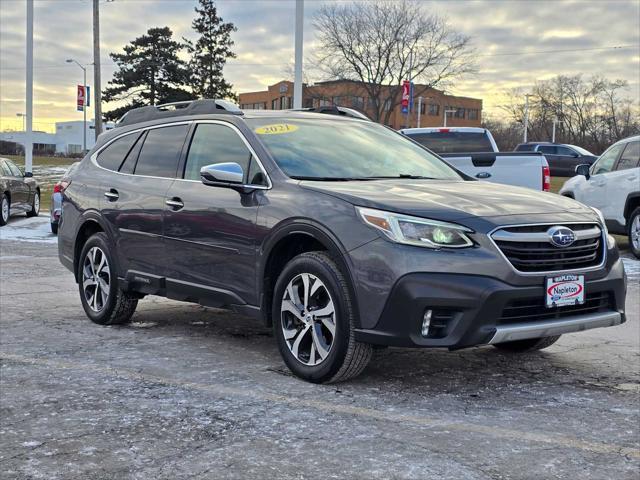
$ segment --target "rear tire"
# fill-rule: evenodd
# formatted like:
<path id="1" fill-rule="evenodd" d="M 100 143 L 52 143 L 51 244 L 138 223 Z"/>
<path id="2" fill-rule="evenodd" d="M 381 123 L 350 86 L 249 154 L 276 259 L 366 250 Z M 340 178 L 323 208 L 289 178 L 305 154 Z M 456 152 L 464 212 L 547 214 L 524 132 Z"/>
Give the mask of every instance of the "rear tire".
<path id="1" fill-rule="evenodd" d="M 83 246 L 78 264 L 77 276 L 81 301 L 85 312 L 92 322 L 102 325 L 115 325 L 129 322 L 137 306 L 138 300 L 137 296 L 125 292 L 119 288 L 118 284 L 116 264 L 110 250 L 108 239 L 105 233 L 100 232 L 91 236 Z"/>
<path id="2" fill-rule="evenodd" d="M 492 345 L 497 349 L 514 353 L 521 353 L 541 350 L 554 344 L 560 337 L 560 335 L 557 336 L 529 339 L 500 343 Z"/>
<path id="3" fill-rule="evenodd" d="M 632 252 L 637 258 L 640 258 L 640 206 L 634 209 L 629 218 L 628 227 L 628 233 L 629 245 Z"/>
<path id="4" fill-rule="evenodd" d="M 0 200 L 0 226 L 6 225 L 9 219 L 10 215 L 10 203 L 9 199 L 6 194 L 3 194 Z"/>
<path id="5" fill-rule="evenodd" d="M 360 374 L 371 360 L 373 347 L 355 340 L 354 331 L 356 318 L 351 294 L 346 278 L 332 257 L 324 252 L 308 252 L 297 256 L 287 264 L 277 280 L 274 293 L 272 314 L 274 333 L 283 359 L 291 371 L 300 378 L 315 383 L 330 383 L 348 380 Z"/>
<path id="6" fill-rule="evenodd" d="M 57 235 L 58 231 L 58 223 L 56 222 L 51 222 L 50 224 L 52 233 Z"/>
<path id="7" fill-rule="evenodd" d="M 27 217 L 34 217 L 38 215 L 40 210 L 40 193 L 41 192 L 37 191 L 34 195 L 34 199 L 33 201 L 31 210 L 27 213 Z"/>

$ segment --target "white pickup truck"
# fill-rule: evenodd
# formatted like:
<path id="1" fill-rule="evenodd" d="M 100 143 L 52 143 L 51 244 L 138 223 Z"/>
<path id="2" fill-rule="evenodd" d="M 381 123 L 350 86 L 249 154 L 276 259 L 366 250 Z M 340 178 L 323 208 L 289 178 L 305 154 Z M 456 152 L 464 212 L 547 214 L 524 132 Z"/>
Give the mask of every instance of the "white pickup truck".
<path id="1" fill-rule="evenodd" d="M 550 185 L 550 175 L 548 163 L 544 156 L 538 152 L 511 152 L 505 153 L 499 152 L 496 144 L 490 132 L 484 128 L 470 127 L 431 127 L 429 128 L 411 128 L 399 130 L 403 134 L 437 154 L 457 169 L 472 177 L 493 182 L 521 186 L 544 191 L 549 191 Z"/>

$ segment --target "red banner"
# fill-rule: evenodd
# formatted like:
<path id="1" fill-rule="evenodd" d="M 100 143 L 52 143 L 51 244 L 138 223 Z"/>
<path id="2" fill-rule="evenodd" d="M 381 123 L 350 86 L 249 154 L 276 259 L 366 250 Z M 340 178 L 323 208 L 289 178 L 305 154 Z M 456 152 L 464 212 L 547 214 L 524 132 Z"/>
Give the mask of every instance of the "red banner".
<path id="1" fill-rule="evenodd" d="M 410 82 L 406 80 L 402 82 L 402 100 L 401 104 L 403 112 L 405 112 L 408 110 L 410 95 Z"/>
<path id="2" fill-rule="evenodd" d="M 82 85 L 77 85 L 77 110 L 81 112 L 86 104 L 86 96 L 85 87 Z"/>

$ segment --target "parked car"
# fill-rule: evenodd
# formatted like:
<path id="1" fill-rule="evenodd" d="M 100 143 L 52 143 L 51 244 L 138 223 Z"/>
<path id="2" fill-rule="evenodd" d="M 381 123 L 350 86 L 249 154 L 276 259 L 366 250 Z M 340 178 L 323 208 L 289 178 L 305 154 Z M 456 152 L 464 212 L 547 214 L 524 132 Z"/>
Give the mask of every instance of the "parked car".
<path id="1" fill-rule="evenodd" d="M 538 152 L 543 153 L 549 164 L 551 176 L 571 177 L 575 175 L 575 169 L 577 165 L 584 164 L 592 165 L 598 157 L 587 150 L 575 145 L 546 142 L 530 142 L 517 145 L 516 152 Z"/>
<path id="2" fill-rule="evenodd" d="M 64 190 L 68 185 L 70 181 L 69 176 L 73 169 L 77 166 L 79 162 L 74 162 L 69 168 L 58 182 L 54 186 L 51 197 L 50 208 L 50 220 L 51 230 L 53 234 L 57 234 L 60 216 L 62 211 L 62 194 Z"/>
<path id="3" fill-rule="evenodd" d="M 549 168 L 544 156 L 538 152 L 512 153 L 500 153 L 489 130 L 475 127 L 434 127 L 401 129 L 401 133 L 437 154 L 454 167 L 472 177 L 487 181 L 531 188 L 538 190 L 549 191 L 550 185 L 550 179 Z"/>
<path id="4" fill-rule="evenodd" d="M 213 101 L 200 100 L 180 116 L 165 116 L 161 109 L 126 117 L 119 127 L 100 136 L 95 147 L 70 175 L 71 182 L 65 190 L 58 240 L 60 262 L 75 274 L 83 307 L 88 317 L 97 324 L 120 324 L 130 320 L 140 299 L 149 294 L 235 310 L 272 324 L 282 358 L 295 375 L 313 382 L 333 382 L 357 376 L 370 360 L 374 345 L 462 348 L 486 343 L 513 353 L 547 348 L 565 333 L 616 325 L 625 321 L 625 271 L 614 242 L 596 211 L 571 199 L 528 189 L 480 182 L 466 176 L 404 136 L 374 122 L 318 113 L 277 111 L 226 112 L 216 109 Z"/>
<path id="5" fill-rule="evenodd" d="M 593 165 L 584 164 L 576 168 L 578 175 L 566 181 L 559 193 L 601 210 L 609 230 L 615 234 L 628 235 L 630 247 L 635 256 L 640 258 L 640 135 L 619 141 L 606 150 Z"/>
<path id="6" fill-rule="evenodd" d="M 36 180 L 33 178 L 31 173 L 25 173 L 10 160 L 6 158 L 0 158 L 0 226 L 4 226 L 8 221 L 10 216 L 20 213 L 26 213 L 29 217 L 38 215 L 40 207 L 40 189 Z"/>

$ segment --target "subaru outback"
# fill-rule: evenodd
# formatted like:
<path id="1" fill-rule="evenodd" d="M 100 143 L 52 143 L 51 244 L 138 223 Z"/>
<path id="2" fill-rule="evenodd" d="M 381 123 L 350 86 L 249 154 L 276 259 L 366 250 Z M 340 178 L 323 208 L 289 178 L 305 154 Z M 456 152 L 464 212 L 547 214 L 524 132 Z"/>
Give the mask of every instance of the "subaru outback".
<path id="1" fill-rule="evenodd" d="M 84 311 L 94 323 L 109 325 L 129 322 L 140 299 L 149 294 L 238 311 L 271 325 L 283 360 L 295 375 L 312 382 L 333 382 L 355 377 L 365 368 L 375 348 L 384 346 L 461 348 L 488 344 L 510 352 L 538 350 L 553 344 L 562 334 L 624 323 L 626 276 L 615 244 L 598 211 L 559 195 L 477 181 L 456 170 L 427 149 L 387 127 L 361 119 L 294 111 L 241 111 L 216 100 L 200 100 L 174 110 L 148 106 L 129 112 L 115 129 L 103 135 L 70 176 L 64 195 L 58 243 L 60 261 L 74 273 Z"/>

